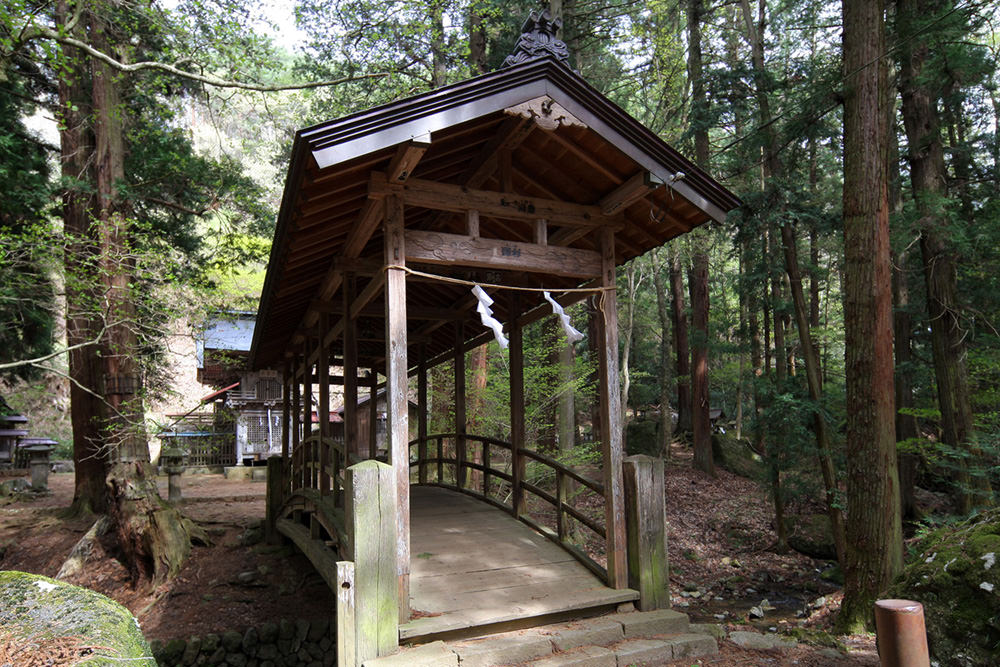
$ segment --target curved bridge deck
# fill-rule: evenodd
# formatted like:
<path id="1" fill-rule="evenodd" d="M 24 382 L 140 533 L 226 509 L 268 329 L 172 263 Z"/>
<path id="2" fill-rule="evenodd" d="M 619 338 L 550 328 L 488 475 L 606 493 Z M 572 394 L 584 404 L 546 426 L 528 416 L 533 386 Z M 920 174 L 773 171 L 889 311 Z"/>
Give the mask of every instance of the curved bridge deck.
<path id="1" fill-rule="evenodd" d="M 505 512 L 465 494 L 437 487 L 413 485 L 411 489 L 410 513 L 411 527 L 411 605 L 414 619 L 400 627 L 400 641 L 407 642 L 535 625 L 561 618 L 593 614 L 611 610 L 620 603 L 636 600 L 639 593 L 630 589 L 610 589 L 568 552 Z"/>

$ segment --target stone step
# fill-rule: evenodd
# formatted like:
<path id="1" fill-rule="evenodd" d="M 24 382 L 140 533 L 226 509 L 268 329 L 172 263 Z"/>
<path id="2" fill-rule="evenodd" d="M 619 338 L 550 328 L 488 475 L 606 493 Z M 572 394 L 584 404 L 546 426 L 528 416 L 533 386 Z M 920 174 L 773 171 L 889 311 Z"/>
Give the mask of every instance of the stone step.
<path id="1" fill-rule="evenodd" d="M 543 667 L 567 666 L 590 667 L 624 667 L 628 665 L 659 665 L 675 659 L 717 654 L 718 650 L 715 638 L 704 627 L 691 626 L 686 615 L 672 610 L 659 610 L 650 612 L 629 612 L 485 636 L 477 639 L 433 643 L 401 650 L 398 654 L 364 662 L 366 667 L 394 667 L 398 665 L 458 664 L 462 667 L 489 667 L 502 665 L 527 664 Z"/>

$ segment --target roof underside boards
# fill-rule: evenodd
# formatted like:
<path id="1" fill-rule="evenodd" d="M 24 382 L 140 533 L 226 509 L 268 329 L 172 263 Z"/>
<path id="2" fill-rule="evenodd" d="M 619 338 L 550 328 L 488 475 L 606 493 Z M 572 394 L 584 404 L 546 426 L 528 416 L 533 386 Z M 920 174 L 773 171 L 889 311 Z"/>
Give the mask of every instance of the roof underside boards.
<path id="1" fill-rule="evenodd" d="M 465 235 L 468 214 L 448 203 L 446 194 L 511 193 L 542 207 L 550 200 L 589 207 L 599 214 L 589 222 L 552 215 L 547 227 L 547 244 L 578 250 L 600 251 L 599 225 L 615 226 L 616 263 L 627 261 L 712 218 L 720 219 L 740 201 L 558 62 L 544 58 L 301 131 L 296 136 L 251 351 L 251 368 L 280 367 L 287 351 L 300 350 L 303 334 L 313 335 L 320 312 L 335 324 L 343 314 L 342 270 L 357 275 L 356 293 L 374 295 L 359 312 L 358 365 L 381 370 L 384 356 L 383 247 L 379 195 L 397 191 L 404 199 L 405 230 Z M 468 286 L 411 275 L 407 279 L 407 324 L 411 360 L 440 356 L 455 347 L 461 322 L 464 341 L 483 332 Z M 549 289 L 555 294 L 586 282 L 579 274 L 443 265 L 428 255 L 425 263 L 407 260 L 408 268 L 467 281 Z M 479 237 L 532 244 L 536 241 L 536 221 L 483 205 L 479 217 Z M 542 303 L 540 294 L 493 291 L 495 317 L 503 322 Z M 381 192 L 377 191 L 389 169 L 403 175 Z M 433 203 L 417 195 L 423 189 L 438 195 Z M 333 355 L 339 356 L 338 342 L 332 343 Z"/>

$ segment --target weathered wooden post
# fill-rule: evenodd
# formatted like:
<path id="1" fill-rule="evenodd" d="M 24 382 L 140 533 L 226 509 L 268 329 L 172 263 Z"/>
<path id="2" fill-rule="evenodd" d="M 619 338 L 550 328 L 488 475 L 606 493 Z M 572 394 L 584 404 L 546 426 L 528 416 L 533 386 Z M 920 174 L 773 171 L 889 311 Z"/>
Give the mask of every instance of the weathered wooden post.
<path id="1" fill-rule="evenodd" d="M 285 469 L 283 457 L 275 455 L 268 458 L 267 463 L 266 498 L 265 538 L 268 543 L 273 545 L 282 544 L 282 538 L 276 528 L 278 515 L 285 498 L 286 485 L 284 477 Z"/>
<path id="2" fill-rule="evenodd" d="M 629 585 L 640 592 L 639 607 L 641 612 L 670 607 L 669 584 L 669 568 L 665 519 L 664 478 L 664 465 L 662 459 L 637 454 L 623 459 Z"/>
<path id="3" fill-rule="evenodd" d="M 336 609 L 336 654 L 338 667 L 356 667 L 358 663 L 356 654 L 355 611 L 355 570 L 354 563 L 350 561 L 339 561 L 335 564 L 337 568 Z"/>
<path id="4" fill-rule="evenodd" d="M 356 661 L 359 665 L 369 659 L 394 653 L 398 650 L 399 594 L 397 574 L 395 470 L 390 466 L 371 459 L 346 468 L 344 493 L 347 530 L 346 557 L 354 563 L 354 641 Z"/>
<path id="5" fill-rule="evenodd" d="M 616 260 L 613 227 L 603 227 L 601 231 L 602 270 L 601 277 L 602 292 L 599 311 L 598 326 L 600 343 L 599 366 L 599 380 L 600 426 L 604 472 L 607 569 L 609 587 L 617 589 L 625 588 L 627 584 L 626 540 L 625 536 L 621 463 L 623 454 L 621 408 L 619 389 L 617 304 L 615 288 L 615 272 Z"/>

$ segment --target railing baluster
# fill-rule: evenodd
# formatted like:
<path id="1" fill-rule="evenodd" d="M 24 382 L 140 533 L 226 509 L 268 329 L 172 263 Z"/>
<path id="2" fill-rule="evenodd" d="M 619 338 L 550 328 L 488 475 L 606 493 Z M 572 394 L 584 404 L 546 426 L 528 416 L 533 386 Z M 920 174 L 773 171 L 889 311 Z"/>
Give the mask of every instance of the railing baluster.
<path id="1" fill-rule="evenodd" d="M 420 484 L 426 484 L 428 475 L 427 470 L 427 465 L 426 461 L 427 457 L 427 442 L 426 437 L 424 437 L 418 441 L 418 480 Z"/>
<path id="2" fill-rule="evenodd" d="M 437 481 L 440 485 L 444 483 L 443 460 L 443 437 L 439 436 L 437 439 Z"/>
<path id="3" fill-rule="evenodd" d="M 490 470 L 491 466 L 490 445 L 486 440 L 481 440 L 482 450 L 483 474 L 483 492 L 484 496 L 489 497 L 490 491 Z"/>
<path id="4" fill-rule="evenodd" d="M 566 488 L 563 471 L 556 469 L 557 500 L 557 531 L 560 542 L 565 542 L 568 532 L 567 528 L 568 518 L 564 509 L 566 502 Z"/>

